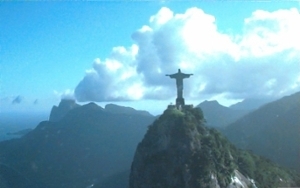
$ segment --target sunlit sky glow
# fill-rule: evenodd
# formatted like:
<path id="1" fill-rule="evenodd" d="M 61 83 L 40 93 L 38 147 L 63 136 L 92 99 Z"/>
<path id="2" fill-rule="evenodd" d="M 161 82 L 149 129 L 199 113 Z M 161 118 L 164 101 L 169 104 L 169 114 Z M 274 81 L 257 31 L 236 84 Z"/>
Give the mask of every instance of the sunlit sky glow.
<path id="1" fill-rule="evenodd" d="M 279 97 L 300 91 L 300 6 L 299 1 L 143 1 L 128 1 L 50 2 L 0 2 L 0 111 L 27 110 L 50 110 L 52 105 L 58 105 L 60 98 L 74 98 L 81 102 L 96 101 L 100 104 L 117 103 L 147 110 L 153 113 L 159 113 L 175 99 L 175 81 L 165 76 L 176 72 L 179 67 L 186 73 L 193 73 L 193 76 L 185 81 L 184 95 L 187 101 L 196 105 L 205 100 L 215 99 L 226 105 L 248 98 Z"/>

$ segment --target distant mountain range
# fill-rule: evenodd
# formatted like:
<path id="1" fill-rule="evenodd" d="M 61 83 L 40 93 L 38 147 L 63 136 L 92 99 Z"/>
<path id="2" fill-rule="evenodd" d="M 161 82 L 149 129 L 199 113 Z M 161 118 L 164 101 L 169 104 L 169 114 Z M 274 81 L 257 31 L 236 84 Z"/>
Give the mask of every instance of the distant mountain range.
<path id="1" fill-rule="evenodd" d="M 300 172 L 300 96 L 300 92 L 285 97 L 270 103 L 266 104 L 258 109 L 248 114 L 225 128 L 224 133 L 234 144 L 241 148 L 251 150 L 255 153 L 262 155 L 282 165 L 296 169 Z"/>
<path id="2" fill-rule="evenodd" d="M 266 171 L 275 173 L 278 168 L 269 161 L 253 155 L 247 152 L 236 149 L 232 146 L 215 130 L 206 128 L 202 125 L 197 128 L 198 133 L 187 130 L 195 125 L 195 117 L 199 118 L 197 114 L 185 115 L 176 112 L 165 116 L 155 117 L 145 111 L 136 110 L 132 108 L 109 104 L 103 108 L 93 103 L 80 106 L 73 101 L 63 101 L 57 106 L 52 108 L 49 121 L 43 121 L 36 128 L 20 138 L 0 142 L 0 186 L 7 188 L 74 188 L 88 187 L 123 188 L 127 186 L 130 169 L 136 147 L 153 123 L 160 133 L 167 130 L 163 127 L 169 122 L 173 122 L 171 116 L 177 117 L 180 125 L 180 118 L 186 122 L 181 122 L 188 128 L 179 133 L 177 129 L 172 129 L 176 135 L 172 143 L 176 145 L 176 139 L 184 138 L 182 144 L 189 139 L 190 147 L 196 147 L 196 143 L 208 142 L 204 153 L 222 161 L 210 161 L 211 166 L 201 163 L 205 168 L 229 170 L 222 165 L 226 161 L 230 161 L 231 167 L 236 167 L 246 177 L 255 177 L 259 183 L 268 182 L 265 187 L 272 187 L 271 176 Z M 206 101 L 198 105 L 202 110 L 208 126 L 219 127 L 233 143 L 239 147 L 251 150 L 255 153 L 265 156 L 278 163 L 299 170 L 299 153 L 300 143 L 299 139 L 300 121 L 300 92 L 264 105 L 257 109 L 243 107 L 244 103 L 226 108 L 215 101 Z M 150 144 L 166 144 L 167 134 L 158 136 L 152 133 Z M 275 177 L 284 177 L 289 182 L 290 172 L 279 170 L 281 174 Z M 226 178 L 221 184 L 228 181 L 228 173 L 220 172 L 222 182 Z M 226 154 L 229 149 L 232 156 Z M 171 147 L 171 153 L 176 150 Z M 200 167 L 199 172 L 204 173 Z M 236 176 L 240 175 L 234 170 Z M 207 180 L 199 178 L 203 181 Z"/>
<path id="3" fill-rule="evenodd" d="M 261 106 L 273 100 L 270 99 L 246 99 L 229 107 L 226 107 L 220 104 L 216 100 L 210 101 L 205 101 L 196 106 L 202 109 L 207 123 L 207 126 L 212 127 L 219 128 L 223 128 L 230 124 L 234 122 L 248 113 L 257 109 Z"/>
<path id="4" fill-rule="evenodd" d="M 151 116 L 153 115 L 151 114 L 147 111 L 141 110 L 135 110 L 134 108 L 121 106 L 114 104 L 107 104 L 106 106 L 105 104 L 105 109 L 108 113 L 109 112 L 117 114 L 121 114 L 134 115 Z"/>
<path id="5" fill-rule="evenodd" d="M 80 107 L 81 106 L 74 101 L 76 100 L 68 99 L 62 99 L 58 106 L 54 106 L 52 107 L 49 119 L 49 121 L 55 122 L 58 121 L 64 117 L 67 113 L 73 109 Z M 104 110 L 102 107 L 102 110 L 115 114 L 137 115 L 150 116 L 152 116 L 149 112 L 141 110 L 135 110 L 134 108 L 121 106 L 114 104 L 106 104 Z"/>
<path id="6" fill-rule="evenodd" d="M 205 101 L 196 106 L 202 109 L 205 118 L 207 123 L 207 126 L 212 127 L 220 128 L 224 127 L 233 122 L 237 120 L 237 119 L 250 112 L 250 110 L 245 109 L 239 110 L 241 109 L 231 109 L 231 108 L 220 105 L 217 101 Z"/>
<path id="7" fill-rule="evenodd" d="M 252 111 L 257 109 L 265 104 L 266 104 L 275 100 L 277 99 L 273 98 L 261 98 L 263 99 L 257 98 L 248 98 L 250 99 L 245 99 L 242 101 L 232 105 L 228 108 L 235 110 L 243 110 Z"/>
<path id="8" fill-rule="evenodd" d="M 66 188 L 87 187 L 90 185 L 104 181 L 110 177 L 130 169 L 130 166 L 137 143 L 141 140 L 146 131 L 148 126 L 154 121 L 155 117 L 143 112 L 140 113 L 132 109 L 127 111 L 120 107 L 114 106 L 115 110 L 123 113 L 113 113 L 92 103 L 85 105 L 76 107 L 67 111 L 61 111 L 66 115 L 57 121 L 46 121 L 42 122 L 32 131 L 21 138 L 0 142 L 0 162 L 17 174 L 22 175 L 22 179 L 30 180 L 31 184 L 36 185 L 41 188 Z M 23 188 L 20 183 L 17 188 Z M 56 109 L 60 112 L 60 106 Z M 57 117 L 61 117 L 58 112 Z M 6 184 L 12 184 L 11 181 Z"/>

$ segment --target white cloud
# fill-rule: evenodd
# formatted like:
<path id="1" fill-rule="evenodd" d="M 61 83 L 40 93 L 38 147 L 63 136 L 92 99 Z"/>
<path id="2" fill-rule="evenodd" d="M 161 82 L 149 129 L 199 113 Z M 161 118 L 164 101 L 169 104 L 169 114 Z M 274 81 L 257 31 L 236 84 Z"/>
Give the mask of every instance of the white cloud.
<path id="1" fill-rule="evenodd" d="M 300 50 L 300 38 L 298 37 L 300 32 L 300 24 L 299 26 L 300 16 L 299 11 L 294 8 L 289 10 L 279 10 L 275 12 L 270 12 L 259 10 L 254 12 L 250 18 L 245 19 L 245 33 L 241 42 L 242 49 L 245 50 L 244 55 L 260 57 L 268 55 L 274 55 L 275 53 L 279 53 L 285 50 L 292 50 L 290 49 Z"/>
<path id="2" fill-rule="evenodd" d="M 137 51 L 137 45 L 133 45 L 127 49 L 123 47 L 115 47 L 112 51 L 110 57 L 102 61 L 98 58 L 94 59 L 93 68 L 86 71 L 86 75 L 82 81 L 78 85 L 75 90 L 75 95 L 77 100 L 82 101 L 100 101 L 123 100 L 134 100 L 139 99 L 141 94 L 132 95 L 132 89 L 129 89 L 134 85 L 136 89 L 142 89 L 141 87 L 137 87 L 140 80 L 136 71 L 135 58 Z"/>
<path id="3" fill-rule="evenodd" d="M 165 7 L 161 8 L 159 12 L 155 15 L 151 16 L 149 22 L 152 23 L 154 24 L 152 25 L 163 25 L 172 19 L 174 15 L 173 16 L 173 12 L 169 9 Z"/>
<path id="4" fill-rule="evenodd" d="M 178 68 L 187 73 L 195 73 L 192 77 L 185 81 L 184 97 L 196 99 L 202 96 L 209 98 L 221 96 L 233 99 L 279 95 L 284 95 L 299 90 L 300 64 L 300 15 L 298 9 L 281 10 L 270 12 L 259 10 L 255 11 L 250 17 L 245 19 L 243 33 L 236 35 L 221 33 L 217 27 L 215 17 L 204 12 L 197 8 L 191 8 L 182 14 L 176 14 L 167 8 L 162 8 L 157 14 L 150 17 L 148 25 L 143 26 L 132 34 L 134 44 L 130 47 L 114 47 L 109 57 L 103 61 L 98 58 L 94 61 L 92 69 L 86 71 L 86 75 L 75 89 L 75 96 L 80 101 L 102 101 L 125 100 L 156 99 L 164 99 L 176 96 L 175 81 L 164 75 L 176 72 Z"/>
<path id="5" fill-rule="evenodd" d="M 60 92 L 55 90 L 53 91 L 54 95 L 58 97 L 60 99 L 75 99 L 74 92 L 74 90 L 69 89 L 65 89 L 67 90 Z"/>

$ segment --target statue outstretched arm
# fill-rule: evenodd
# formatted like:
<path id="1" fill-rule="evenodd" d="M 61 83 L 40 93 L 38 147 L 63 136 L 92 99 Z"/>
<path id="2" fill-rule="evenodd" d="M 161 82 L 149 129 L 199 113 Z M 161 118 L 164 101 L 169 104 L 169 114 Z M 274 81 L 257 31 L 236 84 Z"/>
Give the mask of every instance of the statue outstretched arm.
<path id="1" fill-rule="evenodd" d="M 183 77 L 186 78 L 188 78 L 194 74 L 184 74 L 183 72 Z"/>
<path id="2" fill-rule="evenodd" d="M 166 74 L 166 76 L 169 76 L 171 78 L 176 78 L 177 74 Z"/>

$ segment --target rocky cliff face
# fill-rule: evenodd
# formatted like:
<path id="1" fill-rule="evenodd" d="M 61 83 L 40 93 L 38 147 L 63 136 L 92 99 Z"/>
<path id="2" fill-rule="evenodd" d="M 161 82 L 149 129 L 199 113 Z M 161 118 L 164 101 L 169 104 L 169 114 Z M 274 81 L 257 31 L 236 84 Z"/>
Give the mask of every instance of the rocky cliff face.
<path id="1" fill-rule="evenodd" d="M 132 165 L 130 177 L 130 188 L 145 187 L 186 187 L 193 178 L 190 172 L 191 159 L 194 153 L 201 149 L 201 144 L 198 138 L 199 132 L 196 127 L 186 131 L 186 137 L 183 129 L 182 122 L 179 121 L 183 115 L 180 111 L 173 112 L 173 113 L 168 111 L 162 116 L 151 126 L 150 126 L 148 131 L 142 142 L 138 145 Z M 166 114 L 170 114 L 170 119 L 166 118 Z"/>
<path id="2" fill-rule="evenodd" d="M 60 120 L 71 110 L 80 106 L 81 105 L 76 104 L 75 100 L 67 99 L 62 99 L 58 106 L 54 106 L 52 107 L 49 119 L 49 121 L 56 122 Z"/>
<path id="3" fill-rule="evenodd" d="M 280 171 L 278 167 L 255 156 L 247 152 L 238 150 L 222 136 L 219 132 L 214 129 L 210 129 L 204 126 L 204 119 L 201 110 L 197 108 L 189 108 L 182 111 L 175 109 L 167 109 L 162 116 L 149 126 L 148 130 L 145 136 L 138 146 L 132 163 L 129 184 L 130 188 L 206 188 L 216 188 L 225 187 L 229 188 L 266 187 L 275 187 L 279 185 L 291 185 L 292 181 L 288 173 L 284 171 Z M 265 175 L 265 173 L 260 173 L 269 171 L 270 175 Z M 254 178 L 258 178 L 258 182 L 255 182 Z M 259 174 L 264 174 L 262 178 Z M 261 165 L 255 166 L 256 163 Z"/>
<path id="4" fill-rule="evenodd" d="M 149 127 L 148 131 L 141 143 L 138 145 L 132 165 L 130 177 L 130 188 L 149 188 L 154 187 L 158 188 L 179 187 L 183 188 L 206 187 L 222 187 L 229 186 L 235 173 L 235 164 L 230 152 L 221 140 L 216 140 L 214 133 L 203 126 L 204 120 L 202 113 L 197 109 L 188 109 L 183 112 L 175 109 L 170 109 L 165 111 L 163 115 Z M 218 151 L 209 147 L 216 141 Z M 253 183 L 249 182 L 243 182 L 246 186 Z"/>

